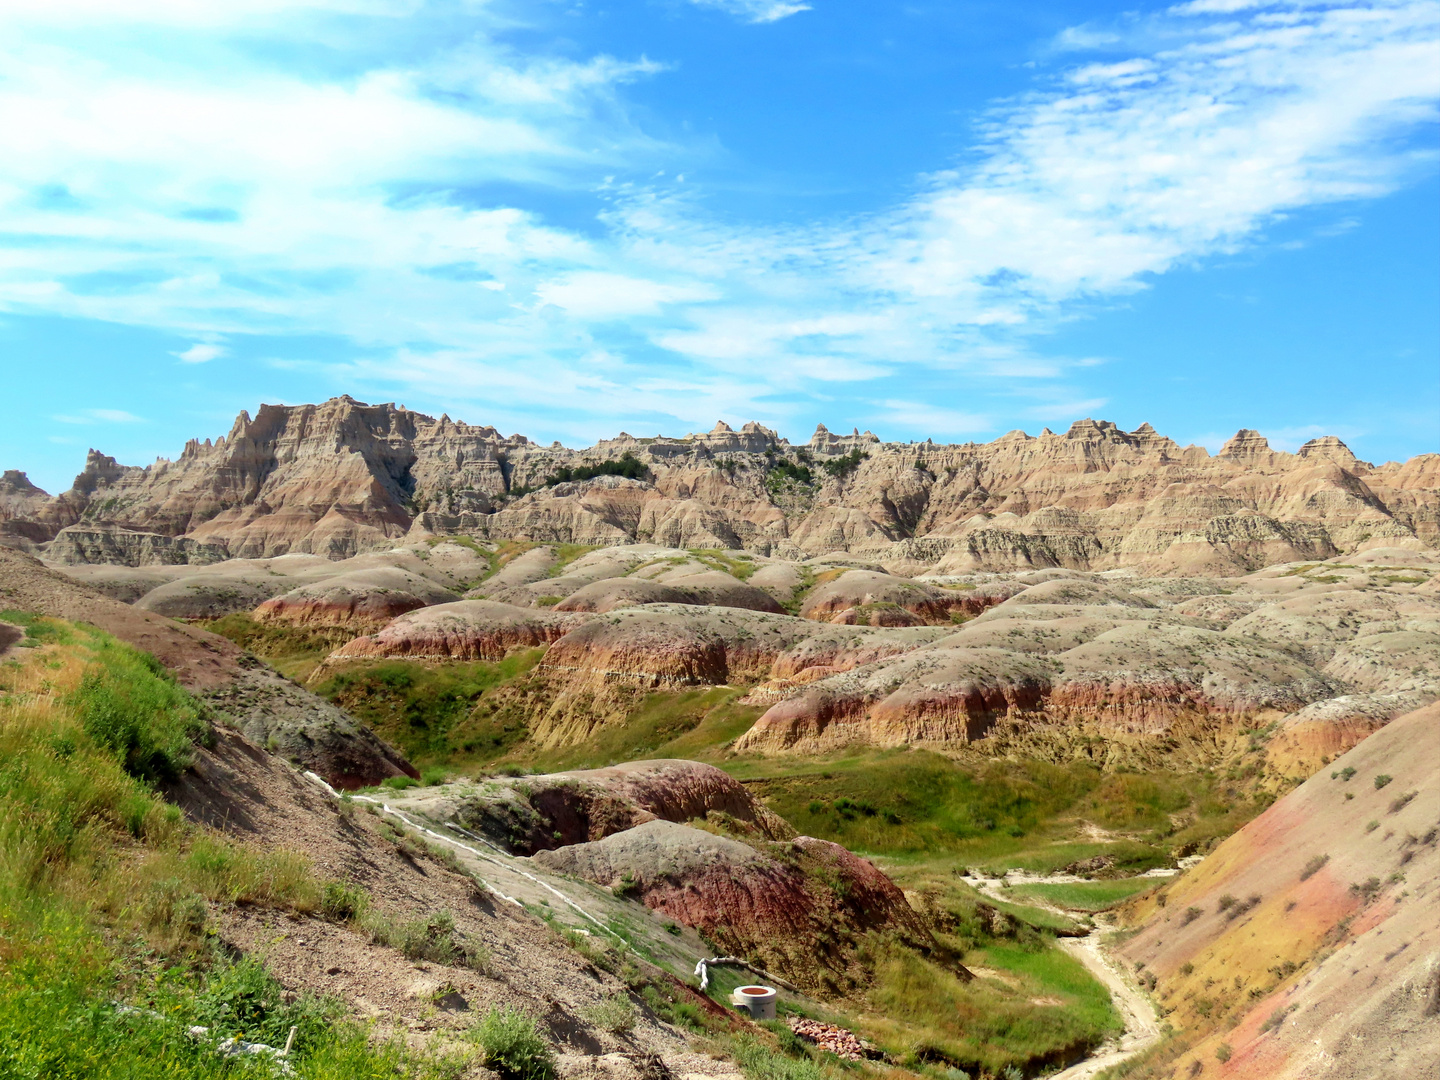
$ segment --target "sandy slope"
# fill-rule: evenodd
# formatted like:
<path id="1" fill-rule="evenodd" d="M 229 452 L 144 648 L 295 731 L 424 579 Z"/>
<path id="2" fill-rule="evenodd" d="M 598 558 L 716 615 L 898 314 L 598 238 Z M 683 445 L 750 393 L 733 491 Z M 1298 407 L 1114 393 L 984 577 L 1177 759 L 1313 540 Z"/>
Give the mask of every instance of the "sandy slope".
<path id="1" fill-rule="evenodd" d="M 1179 1063 L 1200 1062 L 1206 1076 L 1366 1080 L 1399 1080 L 1440 1074 L 1440 704 L 1397 718 L 1282 799 L 1168 888 L 1163 909 L 1151 897 L 1136 901 L 1131 914 L 1142 919 L 1139 932 L 1118 952 L 1129 964 L 1142 962 L 1159 977 L 1158 998 L 1194 1048 Z"/>

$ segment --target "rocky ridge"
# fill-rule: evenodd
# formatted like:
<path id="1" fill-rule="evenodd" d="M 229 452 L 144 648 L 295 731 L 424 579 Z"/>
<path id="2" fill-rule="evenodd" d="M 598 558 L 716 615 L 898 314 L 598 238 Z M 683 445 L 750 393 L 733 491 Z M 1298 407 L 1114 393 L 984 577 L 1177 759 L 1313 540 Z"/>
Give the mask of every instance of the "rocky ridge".
<path id="1" fill-rule="evenodd" d="M 1198 446 L 1182 447 L 1145 425 L 1126 433 L 1107 421 L 1078 420 L 1065 434 L 1013 432 L 988 444 L 887 443 L 868 432 L 839 437 L 821 427 L 802 447 L 755 423 L 676 438 L 619 436 L 583 450 L 538 445 L 521 436 L 342 396 L 314 406 L 262 406 L 253 418 L 242 412 L 228 436 L 187 443 L 179 458 L 134 468 L 92 450 L 72 489 L 50 500 L 14 471 L 0 485 L 0 539 L 69 564 L 108 562 L 135 566 L 309 553 L 337 559 L 391 546 L 403 536 L 465 534 L 482 540 L 601 545 L 643 542 L 673 547 L 735 549 L 796 559 L 838 552 L 866 555 L 894 569 L 1003 570 L 1051 566 L 1099 570 L 1131 565 L 1152 572 L 1232 573 L 1299 559 L 1324 559 L 1374 546 L 1433 546 L 1440 538 L 1440 454 L 1377 466 L 1360 461 L 1333 436 L 1312 440 L 1294 454 L 1275 451 L 1254 431 L 1241 431 L 1214 457 Z M 630 459 L 642 474 L 561 478 Z"/>

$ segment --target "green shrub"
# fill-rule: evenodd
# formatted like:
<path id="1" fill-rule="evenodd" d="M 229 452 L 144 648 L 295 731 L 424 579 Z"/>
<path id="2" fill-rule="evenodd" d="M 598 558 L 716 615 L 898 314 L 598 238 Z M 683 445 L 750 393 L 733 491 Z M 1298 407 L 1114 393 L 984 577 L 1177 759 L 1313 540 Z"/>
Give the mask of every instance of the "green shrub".
<path id="1" fill-rule="evenodd" d="M 482 1047 L 482 1062 L 507 1080 L 551 1080 L 556 1069 L 553 1050 L 534 1019 L 519 1009 L 497 1007 L 490 1010 L 472 1029 L 472 1036 Z"/>
<path id="2" fill-rule="evenodd" d="M 732 1054 L 747 1080 L 824 1080 L 826 1074 L 811 1058 L 791 1058 L 775 1052 L 755 1038 L 741 1038 L 732 1043 Z"/>
<path id="3" fill-rule="evenodd" d="M 1216 1059 L 1221 1063 L 1225 1063 L 1229 1061 L 1232 1055 L 1232 1049 L 1230 1045 L 1226 1043 L 1222 1043 L 1216 1048 L 1215 1055 Z"/>
<path id="4" fill-rule="evenodd" d="M 344 1008 L 340 1002 L 303 994 L 298 997 L 291 997 L 257 959 L 245 957 L 232 963 L 221 963 L 209 973 L 193 1005 L 193 1022 L 209 1027 L 217 1034 L 242 1036 L 247 1040 L 279 1047 L 284 1045 L 292 1027 L 297 1029 L 294 1047 L 301 1052 L 322 1041 L 327 1029 Z"/>
<path id="5" fill-rule="evenodd" d="M 114 753 L 127 773 L 152 784 L 174 778 L 190 764 L 193 741 L 207 731 L 198 705 L 151 656 L 108 639 L 96 643 L 95 651 L 100 663 L 88 669 L 67 702 L 76 712 L 87 735 Z"/>
<path id="6" fill-rule="evenodd" d="M 809 1057 L 809 1047 L 790 1027 L 784 1020 L 762 1021 L 761 1026 L 772 1032 L 776 1039 L 779 1049 L 788 1056 L 800 1058 Z"/>
<path id="7" fill-rule="evenodd" d="M 393 790 L 402 791 L 419 785 L 421 782 L 407 775 L 386 777 L 381 783 L 382 787 Z"/>
<path id="8" fill-rule="evenodd" d="M 830 476 L 838 478 L 846 476 L 857 468 L 861 461 L 868 459 L 869 455 L 861 451 L 857 448 L 843 456 L 823 462 L 822 467 Z"/>
<path id="9" fill-rule="evenodd" d="M 445 783 L 449 775 L 449 771 L 444 766 L 434 765 L 422 769 L 420 783 L 424 786 L 435 786 Z"/>
<path id="10" fill-rule="evenodd" d="M 465 938 L 455 927 L 453 915 L 446 910 L 427 917 L 398 923 L 381 916 L 369 916 L 364 924 L 373 941 L 395 948 L 412 961 L 426 961 L 455 966 L 468 966 L 481 971 L 489 970 L 490 953 L 482 946 Z"/>
<path id="11" fill-rule="evenodd" d="M 1393 777 L 1388 774 L 1378 774 L 1373 779 L 1374 786 L 1377 791 L 1393 781 Z"/>
<path id="12" fill-rule="evenodd" d="M 361 886 L 338 881 L 329 881 L 322 887 L 320 909 L 323 916 L 337 922 L 348 922 L 362 916 L 368 907 L 369 897 Z"/>
<path id="13" fill-rule="evenodd" d="M 593 1025 L 612 1034 L 624 1034 L 633 1030 L 636 1019 L 636 1013 L 633 1005 L 625 993 L 617 993 L 584 1011 L 580 1014 Z"/>

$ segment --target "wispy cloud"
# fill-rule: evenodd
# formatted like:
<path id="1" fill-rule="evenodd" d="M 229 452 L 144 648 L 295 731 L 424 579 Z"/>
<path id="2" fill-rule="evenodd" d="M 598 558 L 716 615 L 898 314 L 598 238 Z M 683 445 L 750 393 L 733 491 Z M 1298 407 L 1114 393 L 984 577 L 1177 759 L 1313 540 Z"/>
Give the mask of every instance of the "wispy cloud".
<path id="1" fill-rule="evenodd" d="M 751 23 L 770 23 L 810 9 L 810 4 L 793 0 L 690 0 L 695 4 L 702 7 L 717 8 Z"/>
<path id="2" fill-rule="evenodd" d="M 52 417 L 57 422 L 76 425 L 90 425 L 100 423 L 117 424 L 144 423 L 145 419 L 123 410 L 103 408 L 86 409 L 77 414 L 59 414 Z"/>
<path id="3" fill-rule="evenodd" d="M 492 404 L 502 390 L 513 412 L 571 410 L 577 429 L 618 416 L 780 418 L 848 383 L 925 370 L 1003 384 L 1044 419 L 1101 403 L 1063 384 L 1074 362 L 1035 356 L 1030 336 L 1095 301 L 1142 289 L 1158 274 L 1261 241 L 1266 226 L 1293 209 L 1385 194 L 1435 161 L 1404 137 L 1433 118 L 1440 93 L 1440 3 L 1430 0 L 1257 3 L 1199 0 L 1137 22 L 1080 28 L 1063 39 L 1074 63 L 989 112 L 981 141 L 962 161 L 915 180 L 911 196 L 863 215 L 786 227 L 709 214 L 703 184 L 666 181 L 701 151 L 651 137 L 626 108 L 630 83 L 665 77 L 665 58 L 527 56 L 500 42 L 501 22 L 483 5 L 466 8 L 465 32 L 418 36 L 390 49 L 397 15 L 420 27 L 432 12 L 423 0 L 246 0 L 236 3 L 59 1 L 8 5 L 0 13 L 0 231 L 18 241 L 0 252 L 0 310 L 68 315 L 157 327 L 196 342 L 175 356 L 200 365 L 249 333 L 340 335 L 371 356 L 328 369 L 366 384 Z M 600 215 L 592 228 L 563 226 L 484 191 L 518 188 L 596 199 Z M 893 421 L 967 434 L 986 416 L 919 403 L 890 389 Z M 753 22 L 775 21 L 806 6 L 767 0 L 713 0 L 712 5 Z M 293 61 L 307 53 L 354 58 L 336 69 Z M 644 186 L 610 178 L 651 175 Z"/>

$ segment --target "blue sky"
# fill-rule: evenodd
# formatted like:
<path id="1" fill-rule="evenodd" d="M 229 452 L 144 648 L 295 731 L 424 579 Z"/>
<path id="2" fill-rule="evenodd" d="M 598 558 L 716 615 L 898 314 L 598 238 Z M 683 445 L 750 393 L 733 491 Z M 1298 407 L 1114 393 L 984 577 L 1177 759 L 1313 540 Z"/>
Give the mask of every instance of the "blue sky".
<path id="1" fill-rule="evenodd" d="M 67 486 L 89 445 L 138 464 L 227 430 L 238 409 L 352 393 L 578 446 L 617 431 L 673 434 L 756 418 L 799 441 L 820 421 L 896 439 L 979 440 L 1095 416 L 1216 447 L 1240 426 L 1258 428 L 1284 449 L 1332 432 L 1376 462 L 1440 448 L 1440 1 L 1195 0 L 1178 4 L 652 0 L 606 2 L 365 0 L 7 0 L 0 14 L 0 459 L 53 491 Z"/>

